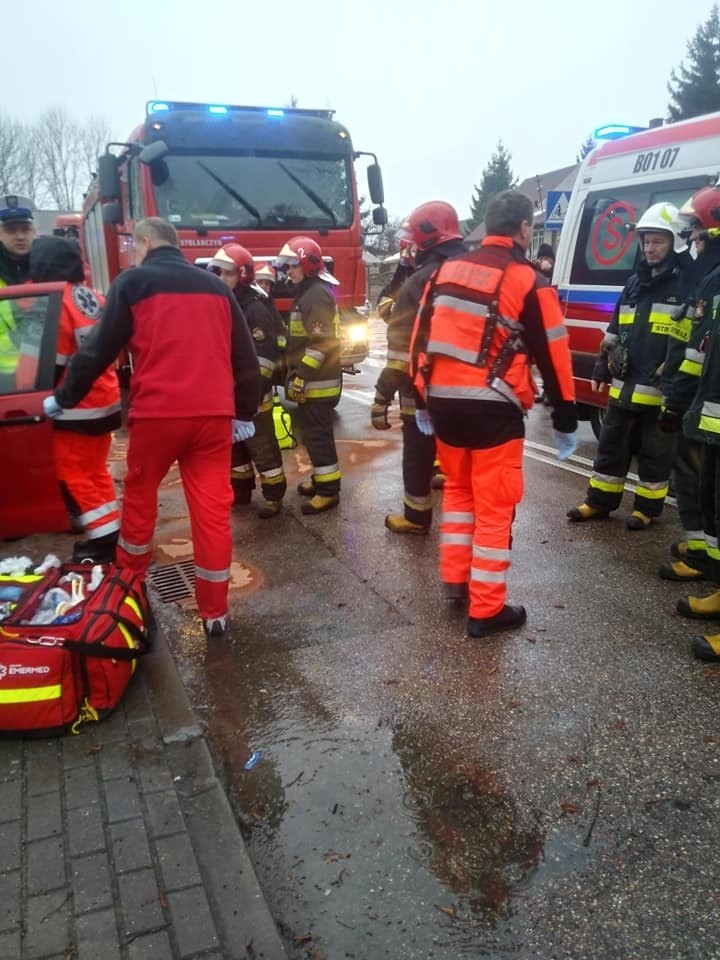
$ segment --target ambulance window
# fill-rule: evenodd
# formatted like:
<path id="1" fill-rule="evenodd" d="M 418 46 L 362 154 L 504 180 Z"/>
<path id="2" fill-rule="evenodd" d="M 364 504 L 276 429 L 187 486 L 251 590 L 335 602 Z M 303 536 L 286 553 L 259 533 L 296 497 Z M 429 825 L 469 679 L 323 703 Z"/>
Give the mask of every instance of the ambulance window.
<path id="1" fill-rule="evenodd" d="M 638 254 L 638 247 L 632 226 L 648 205 L 649 189 L 647 185 L 639 185 L 628 188 L 599 191 L 588 195 L 581 220 L 571 273 L 571 283 L 622 286 L 635 264 Z"/>

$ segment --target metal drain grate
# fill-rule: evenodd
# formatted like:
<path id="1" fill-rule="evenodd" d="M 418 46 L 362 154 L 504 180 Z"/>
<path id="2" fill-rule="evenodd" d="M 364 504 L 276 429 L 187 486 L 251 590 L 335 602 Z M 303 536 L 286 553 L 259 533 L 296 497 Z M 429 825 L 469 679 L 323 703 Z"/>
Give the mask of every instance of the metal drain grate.
<path id="1" fill-rule="evenodd" d="M 193 597 L 195 580 L 194 569 L 194 559 L 188 559 L 174 564 L 158 565 L 149 568 L 148 575 L 152 585 L 159 595 L 162 602 L 169 603 Z"/>

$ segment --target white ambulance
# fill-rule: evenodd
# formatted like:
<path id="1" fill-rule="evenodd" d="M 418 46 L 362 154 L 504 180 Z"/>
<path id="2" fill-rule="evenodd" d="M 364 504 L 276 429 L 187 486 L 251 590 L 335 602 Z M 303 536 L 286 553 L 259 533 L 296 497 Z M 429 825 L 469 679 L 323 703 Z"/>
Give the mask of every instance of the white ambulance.
<path id="1" fill-rule="evenodd" d="M 633 227 L 650 204 L 663 200 L 681 207 L 691 194 L 703 186 L 716 183 L 720 175 L 720 112 L 677 123 L 653 128 L 602 143 L 587 156 L 580 167 L 562 228 L 553 276 L 564 310 L 571 345 L 577 399 L 583 415 L 589 418 L 597 435 L 607 394 L 593 394 L 590 384 L 591 373 L 603 334 L 623 286 L 639 257 L 639 248 Z"/>

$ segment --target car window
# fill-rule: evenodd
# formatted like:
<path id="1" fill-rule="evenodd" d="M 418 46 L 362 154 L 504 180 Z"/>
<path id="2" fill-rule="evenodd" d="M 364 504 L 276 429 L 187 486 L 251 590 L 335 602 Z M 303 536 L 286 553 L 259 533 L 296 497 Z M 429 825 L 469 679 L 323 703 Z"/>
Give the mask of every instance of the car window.
<path id="1" fill-rule="evenodd" d="M 661 200 L 667 200 L 680 208 L 692 193 L 706 182 L 706 177 L 670 181 L 666 183 L 647 182 L 619 188 L 606 187 L 588 194 L 583 211 L 571 271 L 570 282 L 578 284 L 622 286 L 638 261 L 640 252 L 633 226 L 650 205 Z"/>
<path id="2" fill-rule="evenodd" d="M 56 348 L 57 325 L 60 297 L 59 293 L 0 299 L 0 396 L 50 389 L 53 384 Z"/>

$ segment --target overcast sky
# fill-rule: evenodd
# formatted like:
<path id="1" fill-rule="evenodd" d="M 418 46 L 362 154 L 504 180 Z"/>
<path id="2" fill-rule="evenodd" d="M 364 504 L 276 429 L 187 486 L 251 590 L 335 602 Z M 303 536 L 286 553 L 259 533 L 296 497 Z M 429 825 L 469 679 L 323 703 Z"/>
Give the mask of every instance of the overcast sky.
<path id="1" fill-rule="evenodd" d="M 355 148 L 376 152 L 382 166 L 389 215 L 400 216 L 427 199 L 446 199 L 466 217 L 473 188 L 500 137 L 512 154 L 514 172 L 520 179 L 573 163 L 580 144 L 599 125 L 614 121 L 644 126 L 652 116 L 666 116 L 670 72 L 686 58 L 687 42 L 708 16 L 713 0 L 598 0 L 592 3 L 564 0 L 543 4 L 520 0 L 414 0 L 408 3 L 391 0 L 328 0 L 321 2 L 182 0 L 33 0 L 32 4 L 7 0 L 3 7 L 4 110 L 30 121 L 50 106 L 61 104 L 79 119 L 92 114 L 104 116 L 117 139 L 125 139 L 144 116 L 145 102 L 152 98 L 282 106 L 295 94 L 301 107 L 331 107 L 350 132 Z"/>

